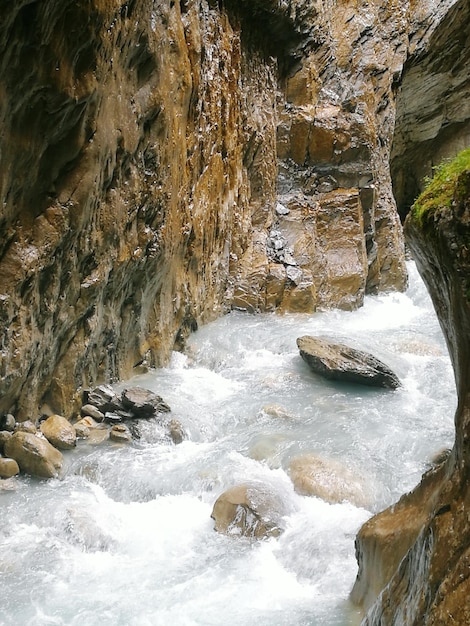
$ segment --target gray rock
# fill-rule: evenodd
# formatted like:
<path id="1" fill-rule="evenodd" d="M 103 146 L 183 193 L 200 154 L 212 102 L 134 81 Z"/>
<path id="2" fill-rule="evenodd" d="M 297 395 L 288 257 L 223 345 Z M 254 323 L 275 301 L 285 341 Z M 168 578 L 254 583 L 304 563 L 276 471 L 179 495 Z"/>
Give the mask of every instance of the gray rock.
<path id="1" fill-rule="evenodd" d="M 23 422 L 18 422 L 16 423 L 14 428 L 14 432 L 18 432 L 18 431 L 31 433 L 33 434 L 37 432 L 37 428 L 35 424 L 30 420 L 27 420 Z"/>
<path id="2" fill-rule="evenodd" d="M 163 413 L 170 412 L 170 408 L 163 400 L 160 396 L 147 389 L 137 387 L 133 387 L 123 391 L 121 397 L 122 404 L 127 411 L 137 418 L 148 418 Z"/>
<path id="3" fill-rule="evenodd" d="M 104 414 L 95 406 L 91 404 L 86 404 L 81 407 L 81 416 L 89 416 L 98 422 L 102 422 L 104 419 Z"/>
<path id="4" fill-rule="evenodd" d="M 297 339 L 297 344 L 302 357 L 314 372 L 326 378 L 351 383 L 357 383 L 384 388 L 395 389 L 401 385 L 398 378 L 390 368 L 378 359 L 368 353 L 360 351 L 342 344 L 335 344 L 320 338 L 304 336 Z"/>

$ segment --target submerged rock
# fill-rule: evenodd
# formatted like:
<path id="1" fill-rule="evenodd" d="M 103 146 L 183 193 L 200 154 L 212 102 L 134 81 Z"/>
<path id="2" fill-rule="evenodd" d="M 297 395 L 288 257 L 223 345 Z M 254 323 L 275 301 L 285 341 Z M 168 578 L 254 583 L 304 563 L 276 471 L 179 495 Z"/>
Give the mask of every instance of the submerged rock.
<path id="1" fill-rule="evenodd" d="M 65 417 L 58 415 L 52 415 L 40 424 L 40 429 L 41 431 L 48 441 L 54 446 L 59 449 L 67 450 L 75 447 L 77 437 L 75 428 Z"/>
<path id="2" fill-rule="evenodd" d="M 176 419 L 172 419 L 168 424 L 168 428 L 169 434 L 174 444 L 178 444 L 182 443 L 185 438 L 185 432 L 183 427 L 181 423 Z"/>
<path id="3" fill-rule="evenodd" d="M 230 489 L 221 494 L 215 503 L 211 516 L 215 521 L 215 530 L 226 534 L 257 538 L 277 537 L 282 531 L 282 516 L 285 508 L 279 496 L 264 486 L 249 484 L 241 484 Z"/>
<path id="4" fill-rule="evenodd" d="M 348 501 L 359 507 L 364 507 L 368 505 L 370 500 L 367 496 L 364 484 L 359 480 L 357 475 L 344 466 L 335 461 L 323 459 L 317 456 L 308 454 L 293 458 L 289 465 L 289 474 L 295 489 L 300 495 L 315 496 L 333 504 Z"/>
<path id="5" fill-rule="evenodd" d="M 304 336 L 297 339 L 297 344 L 302 357 L 314 372 L 326 378 L 351 383 L 357 383 L 384 388 L 395 389 L 401 385 L 398 378 L 390 368 L 371 354 L 354 349 L 342 344 L 336 344 L 319 338 L 308 336 Z"/>
<path id="6" fill-rule="evenodd" d="M 63 462 L 63 457 L 60 451 L 51 445 L 47 440 L 30 433 L 18 431 L 5 443 L 5 454 L 17 462 L 21 470 L 32 475 L 45 478 L 57 477 L 62 466 Z"/>

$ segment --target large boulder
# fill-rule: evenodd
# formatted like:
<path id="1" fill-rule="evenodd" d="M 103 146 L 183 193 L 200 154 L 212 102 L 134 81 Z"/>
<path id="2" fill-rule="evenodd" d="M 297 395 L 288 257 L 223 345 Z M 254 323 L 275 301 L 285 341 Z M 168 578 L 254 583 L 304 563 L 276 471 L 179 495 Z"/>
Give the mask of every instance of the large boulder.
<path id="1" fill-rule="evenodd" d="M 74 448 L 76 444 L 77 435 L 74 427 L 65 417 L 58 415 L 52 415 L 41 423 L 40 429 L 43 434 L 50 443 L 57 448 L 66 450 Z"/>
<path id="2" fill-rule="evenodd" d="M 285 508 L 279 496 L 270 489 L 264 486 L 252 484 L 242 484 L 231 488 L 221 494 L 215 503 L 211 516 L 215 522 L 215 530 L 225 534 L 257 538 L 265 538 L 279 535 L 282 531 L 282 517 Z"/>
<path id="3" fill-rule="evenodd" d="M 18 464 L 21 470 L 32 475 L 45 478 L 57 477 L 62 466 L 63 461 L 63 457 L 60 451 L 53 447 L 47 440 L 30 433 L 18 431 L 5 443 L 5 455 L 15 460 Z"/>
<path id="4" fill-rule="evenodd" d="M 395 389 L 401 385 L 399 379 L 389 367 L 371 354 L 349 347 L 343 344 L 335 344 L 321 338 L 309 336 L 304 336 L 297 339 L 297 345 L 302 357 L 314 372 L 326 378 L 351 383 L 357 383 L 384 388 Z"/>

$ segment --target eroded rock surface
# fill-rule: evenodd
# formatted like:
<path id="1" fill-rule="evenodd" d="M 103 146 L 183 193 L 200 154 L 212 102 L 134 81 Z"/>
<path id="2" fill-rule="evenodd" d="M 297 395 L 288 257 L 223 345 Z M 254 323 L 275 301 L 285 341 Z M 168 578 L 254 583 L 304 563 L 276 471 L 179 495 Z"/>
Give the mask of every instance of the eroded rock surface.
<path id="1" fill-rule="evenodd" d="M 1 4 L 0 75 L 2 80 L 0 172 L 0 312 L 2 357 L 0 367 L 0 412 L 23 419 L 45 401 L 55 414 L 78 414 L 81 391 L 164 363 L 173 347 L 181 348 L 189 331 L 229 309 L 311 311 L 320 305 L 353 308 L 361 304 L 365 292 L 404 287 L 406 281 L 402 235 L 392 196 L 387 161 L 394 116 L 394 83 L 406 54 L 409 28 L 416 30 L 432 8 L 414 7 L 413 20 L 408 2 L 342 3 L 338 6 L 310 0 L 279 2 L 120 2 L 100 0 L 23 0 Z"/>
<path id="2" fill-rule="evenodd" d="M 302 357 L 314 372 L 326 378 L 351 383 L 356 383 L 385 388 L 395 389 L 401 385 L 399 379 L 389 367 L 371 354 L 352 348 L 343 344 L 337 344 L 318 337 L 304 336 L 297 339 L 297 345 Z"/>

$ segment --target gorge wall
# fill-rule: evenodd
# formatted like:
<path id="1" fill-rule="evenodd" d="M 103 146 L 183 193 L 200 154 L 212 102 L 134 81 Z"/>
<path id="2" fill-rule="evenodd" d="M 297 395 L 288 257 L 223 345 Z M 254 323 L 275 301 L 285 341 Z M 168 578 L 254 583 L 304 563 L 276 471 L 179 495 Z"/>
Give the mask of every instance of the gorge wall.
<path id="1" fill-rule="evenodd" d="M 458 402 L 455 418 L 456 439 L 452 452 L 424 476 L 420 484 L 396 504 L 369 520 L 357 535 L 356 548 L 359 570 L 351 598 L 366 610 L 363 626 L 431 626 L 470 623 L 470 494 L 469 490 L 470 442 L 470 315 L 469 294 L 470 258 L 468 253 L 470 238 L 470 170 L 464 169 L 455 182 L 447 202 L 437 204 L 422 215 L 413 211 L 406 217 L 405 228 L 408 243 L 431 296 L 447 343 L 455 374 Z M 396 132 L 393 151 L 392 169 L 399 208 L 406 215 L 414 195 L 423 186 L 422 175 L 432 175 L 432 165 L 470 145 L 470 112 L 468 104 L 470 50 L 469 46 L 470 6 L 466 0 L 458 0 L 439 23 L 425 45 L 418 46 L 405 65 L 397 106 Z"/>
<path id="2" fill-rule="evenodd" d="M 0 313 L 1 335 L 0 412 L 12 412 L 20 419 L 37 416 L 38 407 L 72 415 L 80 390 L 96 383 L 127 377 L 147 366 L 160 366 L 193 328 L 230 309 L 311 311 L 318 307 L 357 307 L 367 292 L 403 288 L 406 283 L 402 235 L 391 190 L 388 160 L 394 117 L 394 90 L 407 50 L 409 29 L 430 15 L 407 2 L 337 2 L 260 0 L 256 2 L 71 0 L 22 0 L 0 7 L 1 142 L 0 159 Z"/>

